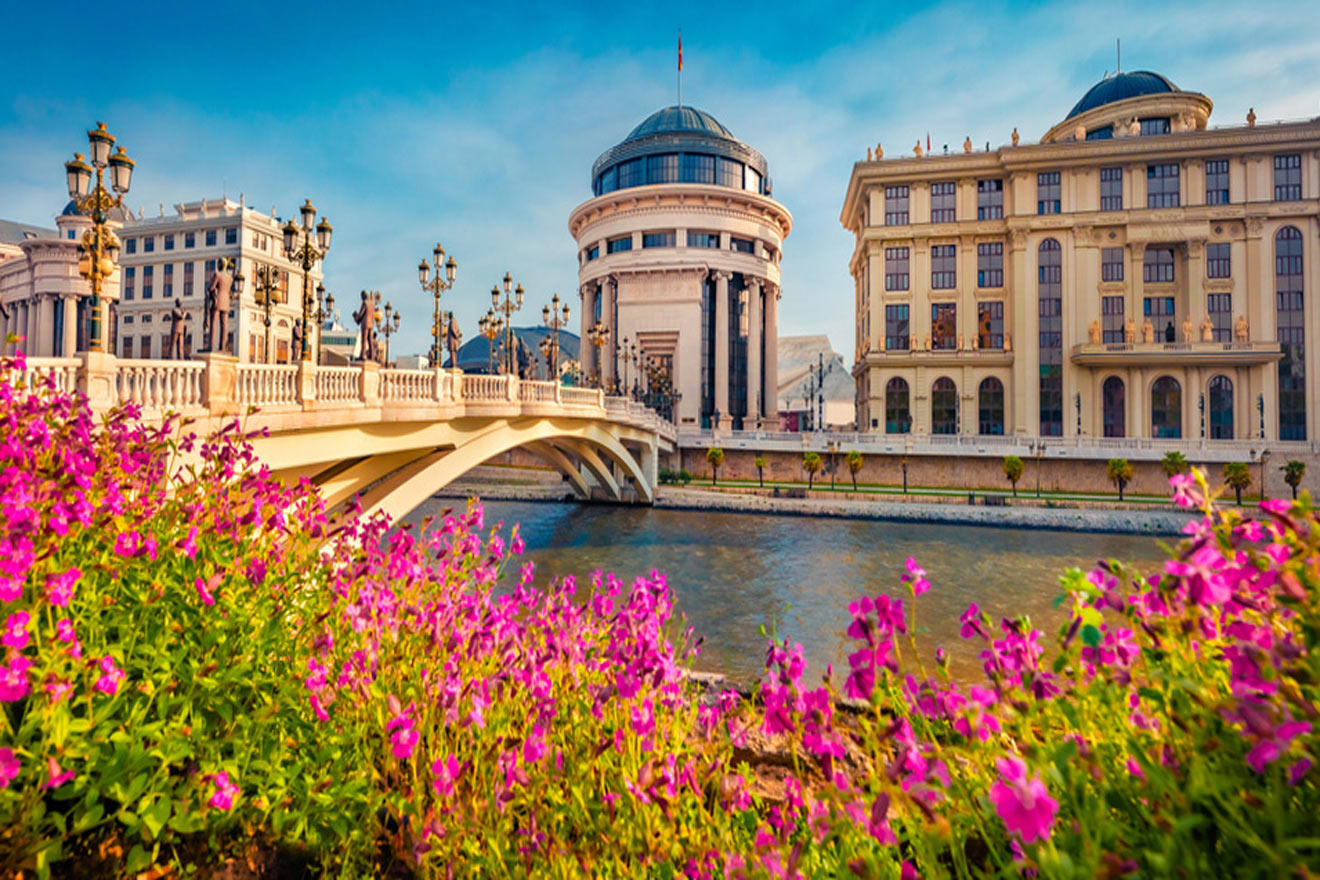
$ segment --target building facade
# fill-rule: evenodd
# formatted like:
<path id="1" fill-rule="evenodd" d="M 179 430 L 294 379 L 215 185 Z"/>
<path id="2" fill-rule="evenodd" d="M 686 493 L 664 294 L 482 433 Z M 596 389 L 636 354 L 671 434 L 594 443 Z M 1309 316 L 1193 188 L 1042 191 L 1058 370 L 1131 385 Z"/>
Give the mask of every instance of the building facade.
<path id="1" fill-rule="evenodd" d="M 641 391 L 650 375 L 661 375 L 680 395 L 675 420 L 680 426 L 749 429 L 776 422 L 778 304 L 783 243 L 793 222 L 787 209 L 773 198 L 766 160 L 707 113 L 677 105 L 657 111 L 596 160 L 592 172 L 593 197 L 573 210 L 568 223 L 578 249 L 584 372 L 609 386 Z M 604 346 L 590 345 L 589 329 L 598 323 L 610 331 Z"/>
<path id="2" fill-rule="evenodd" d="M 852 259 L 857 325 L 855 375 L 859 429 L 891 434 L 1106 438 L 1108 446 L 1146 439 L 1316 441 L 1320 427 L 1317 348 L 1316 273 L 1320 266 L 1320 119 L 1272 124 L 1206 128 L 1213 104 L 1204 94 L 1182 91 L 1157 73 L 1118 73 L 1096 84 L 1038 144 L 1017 144 L 977 153 L 968 140 L 959 154 L 884 159 L 879 151 L 854 167 L 840 220 L 857 242 Z"/>

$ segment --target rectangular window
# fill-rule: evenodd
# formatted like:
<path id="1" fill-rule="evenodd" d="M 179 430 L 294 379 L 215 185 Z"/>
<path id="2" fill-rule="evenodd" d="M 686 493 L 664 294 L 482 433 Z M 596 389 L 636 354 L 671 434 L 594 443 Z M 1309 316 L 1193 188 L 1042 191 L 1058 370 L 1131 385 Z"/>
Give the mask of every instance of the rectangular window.
<path id="1" fill-rule="evenodd" d="M 142 240 L 143 244 L 143 252 L 146 253 L 154 252 L 154 245 L 155 243 L 154 236 L 144 236 Z"/>
<path id="2" fill-rule="evenodd" d="M 722 186 L 741 189 L 743 181 L 743 163 L 722 157 L 717 157 L 717 173 L 716 184 Z"/>
<path id="3" fill-rule="evenodd" d="M 730 236 L 730 249 L 734 251 L 751 254 L 755 252 L 755 245 L 754 241 L 743 238 Z"/>
<path id="4" fill-rule="evenodd" d="M 1208 278 L 1220 278 L 1225 279 L 1231 277 L 1231 245 L 1227 243 L 1211 243 L 1206 245 L 1206 269 Z"/>
<path id="5" fill-rule="evenodd" d="M 1145 118 L 1139 119 L 1139 136 L 1160 135 L 1170 133 L 1170 118 L 1166 117 L 1156 117 L 1154 118 Z"/>
<path id="6" fill-rule="evenodd" d="M 237 227 L 233 227 L 225 229 L 225 244 L 229 245 L 238 244 L 238 233 L 239 231 Z"/>
<path id="7" fill-rule="evenodd" d="M 120 349 L 122 353 L 120 356 L 127 359 L 132 359 L 134 356 L 134 338 L 131 336 L 125 336 L 121 341 Z"/>
<path id="8" fill-rule="evenodd" d="M 135 254 L 137 251 L 137 238 L 128 238 L 124 240 L 124 246 L 126 254 Z"/>
<path id="9" fill-rule="evenodd" d="M 998 288 L 1003 286 L 1003 247 L 1002 242 L 983 242 L 977 244 L 977 256 L 978 260 L 977 273 L 977 286 L 981 288 Z"/>
<path id="10" fill-rule="evenodd" d="M 893 186 L 885 188 L 885 226 L 907 225 L 909 221 L 909 186 Z"/>
<path id="11" fill-rule="evenodd" d="M 1144 297 L 1143 302 L 1143 313 L 1145 317 L 1150 319 L 1158 339 L 1162 332 L 1168 342 L 1168 337 L 1173 332 L 1174 302 L 1174 297 Z"/>
<path id="12" fill-rule="evenodd" d="M 260 249 L 260 234 L 253 230 L 251 238 L 251 246 L 255 249 Z"/>
<path id="13" fill-rule="evenodd" d="M 185 249 L 192 248 L 195 246 L 195 232 L 186 232 L 184 235 L 184 245 Z"/>
<path id="14" fill-rule="evenodd" d="M 711 184 L 715 183 L 715 156 L 709 155 L 683 153 L 680 160 L 680 172 L 681 182 L 688 183 Z"/>
<path id="15" fill-rule="evenodd" d="M 141 350 L 139 356 L 144 359 L 150 359 L 152 356 L 152 350 L 151 346 L 152 336 L 143 334 L 140 338 Z"/>
<path id="16" fill-rule="evenodd" d="M 1174 207 L 1180 206 L 1179 191 L 1179 166 L 1175 163 L 1147 165 L 1147 207 L 1152 209 Z"/>
<path id="17" fill-rule="evenodd" d="M 1101 298 L 1102 322 L 1102 342 L 1106 344 L 1124 343 L 1125 302 L 1123 296 L 1107 296 Z"/>
<path id="18" fill-rule="evenodd" d="M 1101 282 L 1122 282 L 1124 278 L 1124 251 L 1120 246 L 1113 248 L 1102 248 L 1101 255 Z"/>
<path id="19" fill-rule="evenodd" d="M 153 299 L 153 282 L 154 266 L 143 266 L 142 287 L 142 300 Z"/>
<path id="20" fill-rule="evenodd" d="M 1232 317 L 1231 294 L 1225 293 L 1207 295 L 1207 312 L 1212 324 L 1212 341 L 1219 342 L 1229 342 L 1233 341 L 1232 330 Z"/>
<path id="21" fill-rule="evenodd" d="M 1037 215 L 1057 214 L 1061 212 L 1061 172 L 1045 172 L 1037 174 Z"/>
<path id="22" fill-rule="evenodd" d="M 163 276 L 162 293 L 164 298 L 168 299 L 173 296 L 173 278 L 174 264 L 166 264 L 163 268 Z"/>
<path id="23" fill-rule="evenodd" d="M 977 211 L 977 220 L 1003 219 L 1003 179 L 986 179 L 977 181 L 978 204 Z"/>
<path id="24" fill-rule="evenodd" d="M 762 176 L 760 172 L 748 165 L 745 170 L 745 184 L 744 188 L 749 191 L 758 193 L 762 193 Z"/>
<path id="25" fill-rule="evenodd" d="M 599 258 L 599 246 L 596 245 L 586 250 L 586 260 L 591 261 Z"/>
<path id="26" fill-rule="evenodd" d="M 956 222 L 956 184 L 952 181 L 931 183 L 931 223 Z"/>
<path id="27" fill-rule="evenodd" d="M 601 195 L 614 191 L 618 188 L 617 183 L 617 168 L 612 166 L 597 177 L 596 194 Z"/>
<path id="28" fill-rule="evenodd" d="M 1000 301 L 986 301 L 978 303 L 978 345 L 979 349 L 1001 350 L 1003 346 L 1003 324 L 1004 316 L 1003 312 L 1004 304 Z"/>
<path id="29" fill-rule="evenodd" d="M 1098 140 L 1107 140 L 1113 138 L 1113 125 L 1108 125 L 1086 131 L 1085 140 L 1089 141 Z"/>
<path id="30" fill-rule="evenodd" d="M 193 296 L 194 291 L 194 263 L 189 262 L 184 264 L 183 279 L 183 297 Z"/>
<path id="31" fill-rule="evenodd" d="M 1172 248 L 1147 248 L 1144 253 L 1143 268 L 1143 283 L 1170 283 L 1175 280 L 1174 261 L 1174 252 Z"/>
<path id="32" fill-rule="evenodd" d="M 956 319 L 957 309 L 955 303 L 931 303 L 931 326 L 932 350 L 956 350 L 957 323 Z"/>
<path id="33" fill-rule="evenodd" d="M 136 267 L 126 267 L 124 271 L 124 300 L 130 300 L 134 299 L 136 278 Z"/>
<path id="34" fill-rule="evenodd" d="M 676 232 L 672 231 L 643 233 L 643 248 L 676 247 Z"/>
<path id="35" fill-rule="evenodd" d="M 1274 201 L 1296 201 L 1301 199 L 1301 171 L 1300 154 L 1276 155 L 1273 160 L 1274 170 Z"/>
<path id="36" fill-rule="evenodd" d="M 909 304 L 892 304 L 885 306 L 885 350 L 908 350 L 910 341 Z"/>
<path id="37" fill-rule="evenodd" d="M 932 245 L 931 250 L 931 289 L 951 289 L 956 287 L 956 245 Z"/>
<path id="38" fill-rule="evenodd" d="M 677 183 L 679 178 L 678 172 L 679 158 L 677 153 L 647 156 L 647 183 L 652 184 Z"/>
<path id="39" fill-rule="evenodd" d="M 623 236 L 616 238 L 607 240 L 607 253 L 610 254 L 632 250 L 632 236 Z"/>
<path id="40" fill-rule="evenodd" d="M 715 233 L 694 231 L 689 231 L 687 238 L 687 247 L 710 248 L 719 248 L 719 234 Z"/>
<path id="41" fill-rule="evenodd" d="M 164 234 L 164 250 L 168 251 L 174 249 L 175 242 L 175 238 L 174 234 Z"/>
<path id="42" fill-rule="evenodd" d="M 1100 211 L 1118 211 L 1123 209 L 1123 175 L 1121 167 L 1100 168 Z"/>
<path id="43" fill-rule="evenodd" d="M 204 285 L 208 288 L 217 271 L 217 261 L 214 259 L 205 261 L 204 272 Z"/>
<path id="44" fill-rule="evenodd" d="M 210 247 L 215 246 L 217 242 L 217 230 L 213 229 L 210 229 L 205 231 L 205 246 Z"/>
<path id="45" fill-rule="evenodd" d="M 1229 204 L 1229 171 L 1227 159 L 1207 160 L 1205 164 L 1206 186 L 1206 205 Z"/>
<path id="46" fill-rule="evenodd" d="M 618 164 L 618 185 L 620 189 L 644 185 L 646 172 L 644 160 L 640 158 Z"/>
<path id="47" fill-rule="evenodd" d="M 909 289 L 909 247 L 904 247 L 885 248 L 885 290 L 890 291 L 904 291 Z"/>

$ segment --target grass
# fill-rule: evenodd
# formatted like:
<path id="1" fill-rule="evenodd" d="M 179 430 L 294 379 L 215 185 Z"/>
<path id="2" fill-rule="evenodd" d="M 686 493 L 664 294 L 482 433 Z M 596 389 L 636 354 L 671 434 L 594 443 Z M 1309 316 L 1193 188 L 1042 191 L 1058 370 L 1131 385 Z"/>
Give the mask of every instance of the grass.
<path id="1" fill-rule="evenodd" d="M 1001 488 L 952 488 L 917 486 L 909 485 L 906 495 L 922 497 L 964 497 L 970 493 L 981 495 L 995 495 L 1012 498 L 1012 491 Z M 1042 490 L 1038 496 L 1042 500 L 1084 502 L 1118 502 L 1117 493 L 1094 493 Z M 859 483 L 855 494 L 894 495 L 904 494 L 901 484 Z M 1170 495 L 1147 495 L 1124 493 L 1123 503 L 1168 506 Z M 854 492 L 851 480 L 838 481 L 832 490 L 828 479 L 816 479 L 811 491 Z M 721 478 L 716 488 L 761 488 L 757 479 L 739 479 Z M 763 483 L 765 489 L 779 488 L 806 489 L 807 481 L 767 480 Z M 1028 500 L 1037 498 L 1034 486 L 1026 489 L 1019 483 L 1018 498 Z M 689 488 L 709 488 L 709 476 L 704 479 L 695 478 Z"/>

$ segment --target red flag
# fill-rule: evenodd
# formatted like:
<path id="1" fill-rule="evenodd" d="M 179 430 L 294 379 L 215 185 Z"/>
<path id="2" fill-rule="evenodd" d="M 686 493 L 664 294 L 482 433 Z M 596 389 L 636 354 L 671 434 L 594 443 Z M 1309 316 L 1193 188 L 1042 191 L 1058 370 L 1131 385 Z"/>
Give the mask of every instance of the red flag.
<path id="1" fill-rule="evenodd" d="M 929 132 L 927 134 L 926 152 L 929 154 L 931 150 L 931 142 Z"/>
<path id="2" fill-rule="evenodd" d="M 683 65 L 682 46 L 681 37 L 681 30 L 678 36 L 678 71 L 681 72 Z"/>

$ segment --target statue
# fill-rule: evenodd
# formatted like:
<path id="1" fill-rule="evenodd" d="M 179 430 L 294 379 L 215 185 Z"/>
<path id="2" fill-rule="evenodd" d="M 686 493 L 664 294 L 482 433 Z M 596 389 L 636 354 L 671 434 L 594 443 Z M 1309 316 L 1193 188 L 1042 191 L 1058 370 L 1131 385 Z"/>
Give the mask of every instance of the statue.
<path id="1" fill-rule="evenodd" d="M 1234 333 L 1235 337 L 1238 342 L 1247 342 L 1249 338 L 1249 329 L 1247 319 L 1240 313 L 1234 325 Z"/>
<path id="2" fill-rule="evenodd" d="M 1007 331 L 1005 331 L 1003 337 L 1003 351 L 1007 352 L 1012 351 L 1011 334 Z"/>
<path id="3" fill-rule="evenodd" d="M 1153 325 L 1148 316 L 1144 321 L 1142 327 L 1142 335 L 1144 343 L 1153 343 L 1154 339 L 1154 330 Z"/>
<path id="4" fill-rule="evenodd" d="M 1207 314 L 1203 319 L 1200 326 L 1202 342 L 1209 342 L 1213 341 L 1213 323 Z"/>
<path id="5" fill-rule="evenodd" d="M 1137 118 L 1133 117 L 1130 121 L 1127 128 L 1129 136 L 1139 136 L 1140 132 L 1140 124 Z"/>
<path id="6" fill-rule="evenodd" d="M 866 161 L 870 162 L 873 161 L 873 153 L 872 148 L 868 146 L 866 156 Z"/>
<path id="7" fill-rule="evenodd" d="M 958 333 L 957 338 L 957 346 L 959 350 L 964 350 L 964 333 Z"/>
<path id="8" fill-rule="evenodd" d="M 295 363 L 301 360 L 302 356 L 303 334 L 301 321 L 295 319 L 293 322 L 291 340 L 291 363 Z"/>
<path id="9" fill-rule="evenodd" d="M 973 149 L 971 139 L 970 141 L 970 136 L 967 136 L 964 141 L 963 146 L 964 153 L 969 154 L 971 153 Z"/>
<path id="10" fill-rule="evenodd" d="M 375 304 L 368 292 L 364 290 L 360 293 L 362 303 L 359 309 L 353 313 L 353 319 L 359 328 L 360 348 L 360 359 L 364 361 L 373 361 L 377 359 L 374 327 L 375 321 Z"/>
<path id="11" fill-rule="evenodd" d="M 1248 127 L 1254 127 L 1256 122 L 1256 115 L 1254 112 L 1254 107 L 1250 107 L 1246 119 Z"/>
<path id="12" fill-rule="evenodd" d="M 922 344 L 922 351 L 926 351 L 930 350 L 931 338 L 929 334 L 928 334 L 923 337 Z"/>
<path id="13" fill-rule="evenodd" d="M 1166 327 L 1164 333 L 1164 343 L 1171 343 L 1175 342 L 1176 334 L 1172 321 L 1171 320 L 1166 323 Z"/>
<path id="14" fill-rule="evenodd" d="M 1101 325 L 1098 319 L 1093 319 L 1088 328 L 1088 335 L 1090 344 L 1098 344 L 1101 340 Z"/>
<path id="15" fill-rule="evenodd" d="M 1124 325 L 1124 339 L 1125 343 L 1131 344 L 1135 342 L 1135 325 L 1131 318 L 1128 318 Z"/>
<path id="16" fill-rule="evenodd" d="M 1012 146 L 1018 146 L 1020 138 L 1019 132 L 1015 126 L 1011 135 Z"/>
<path id="17" fill-rule="evenodd" d="M 909 350 L 914 351 L 919 350 L 918 345 L 918 338 L 914 335 L 909 338 Z"/>
<path id="18" fill-rule="evenodd" d="M 462 338 L 462 334 L 455 320 L 452 312 L 448 312 L 445 343 L 449 352 L 450 368 L 456 368 L 458 364 L 457 357 Z"/>
<path id="19" fill-rule="evenodd" d="M 917 157 L 921 157 L 923 154 L 923 149 L 920 140 L 918 140 L 914 147 L 914 153 Z"/>
<path id="20" fill-rule="evenodd" d="M 184 339 L 184 326 L 185 314 L 181 306 L 181 299 L 175 298 L 174 306 L 169 313 L 171 324 L 166 356 L 169 359 L 179 360 L 183 359 Z"/>
<path id="21" fill-rule="evenodd" d="M 979 334 L 972 334 L 970 338 L 970 346 L 972 351 L 978 350 L 979 346 Z"/>
<path id="22" fill-rule="evenodd" d="M 519 378 L 525 380 L 533 378 L 534 364 L 529 348 L 521 338 L 515 337 L 515 347 L 516 367 Z"/>
<path id="23" fill-rule="evenodd" d="M 1193 327 L 1190 316 L 1186 316 L 1182 325 L 1183 342 L 1190 343 L 1194 340 L 1192 339 L 1193 331 Z"/>
<path id="24" fill-rule="evenodd" d="M 1074 139 L 1079 142 L 1084 141 L 1086 137 L 1086 129 L 1084 125 L 1078 124 L 1074 130 Z"/>
<path id="25" fill-rule="evenodd" d="M 877 143 L 875 149 L 875 159 L 878 160 L 883 159 L 884 153 L 883 149 L 880 143 Z"/>
<path id="26" fill-rule="evenodd" d="M 228 325 L 230 306 L 230 295 L 234 274 L 232 270 L 233 261 L 223 257 L 221 263 L 206 289 L 205 316 L 207 343 L 207 352 L 227 353 L 228 341 Z"/>

